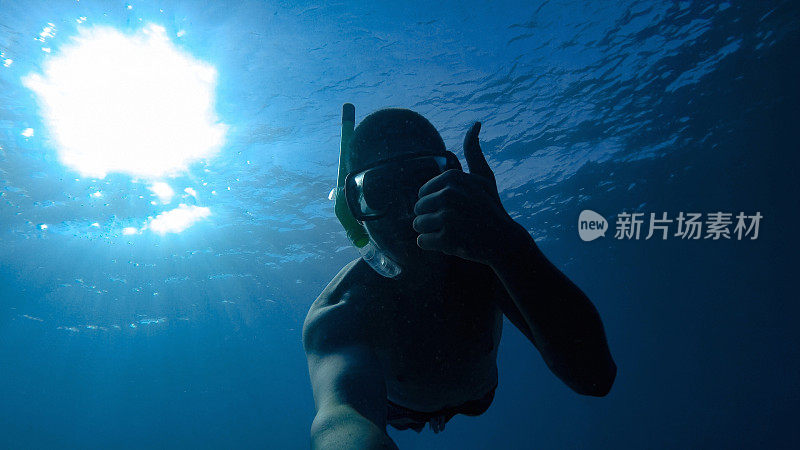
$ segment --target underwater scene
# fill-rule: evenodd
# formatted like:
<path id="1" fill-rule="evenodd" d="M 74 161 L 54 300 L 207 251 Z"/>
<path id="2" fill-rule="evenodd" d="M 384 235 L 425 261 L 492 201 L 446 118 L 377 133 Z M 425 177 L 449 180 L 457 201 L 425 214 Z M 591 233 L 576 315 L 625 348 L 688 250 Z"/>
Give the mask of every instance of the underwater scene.
<path id="1" fill-rule="evenodd" d="M 129 448 L 673 449 L 788 449 L 800 447 L 800 301 L 794 283 L 799 239 L 800 3 L 791 1 L 410 1 L 402 2 L 0 0 L 0 449 Z M 409 222 L 396 230 L 385 224 L 395 215 Z"/>

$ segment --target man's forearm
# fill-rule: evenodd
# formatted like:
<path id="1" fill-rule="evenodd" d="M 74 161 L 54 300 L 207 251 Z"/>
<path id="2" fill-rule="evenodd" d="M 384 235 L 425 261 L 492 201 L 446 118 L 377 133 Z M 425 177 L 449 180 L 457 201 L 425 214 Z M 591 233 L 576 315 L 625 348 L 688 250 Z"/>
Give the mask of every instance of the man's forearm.
<path id="1" fill-rule="evenodd" d="M 497 255 L 491 266 L 502 283 L 528 326 L 534 343 L 551 370 L 570 387 L 581 394 L 605 396 L 613 383 L 616 368 L 608 348 L 601 320 L 596 310 L 585 294 L 545 257 L 526 230 L 515 223 L 507 235 L 503 253 Z"/>
<path id="2" fill-rule="evenodd" d="M 318 411 L 313 423 L 311 433 L 311 448 L 315 450 L 397 450 L 397 447 L 387 434 L 376 425 L 361 415 L 354 409 L 347 405 L 341 405 L 336 407 Z"/>

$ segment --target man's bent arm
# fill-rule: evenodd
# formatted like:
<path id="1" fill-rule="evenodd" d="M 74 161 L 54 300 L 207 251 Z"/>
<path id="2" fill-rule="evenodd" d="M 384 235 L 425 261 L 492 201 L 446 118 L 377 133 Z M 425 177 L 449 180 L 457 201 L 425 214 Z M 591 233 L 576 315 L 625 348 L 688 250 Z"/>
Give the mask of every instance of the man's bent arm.
<path id="1" fill-rule="evenodd" d="M 311 449 L 343 450 L 382 449 L 397 450 L 397 447 L 385 433 L 367 419 L 362 416 L 352 407 L 348 405 L 341 405 L 331 408 L 321 409 L 317 413 L 313 422 L 311 432 Z"/>
<path id="2" fill-rule="evenodd" d="M 531 339 L 550 369 L 566 384 L 575 391 L 585 395 L 604 396 L 609 392 L 616 375 L 616 366 L 609 351 L 601 320 L 595 308 L 585 294 L 546 258 L 525 229 L 515 223 L 516 227 L 508 235 L 501 251 L 490 265 L 502 283 L 528 329 L 522 332 Z M 519 327 L 519 321 L 508 317 Z"/>
<path id="3" fill-rule="evenodd" d="M 385 432 L 386 420 L 386 390 L 383 377 L 373 354 L 366 346 L 358 345 L 336 348 L 322 348 L 309 342 L 317 339 L 305 340 L 310 375 L 317 412 L 311 428 L 311 449 L 348 449 L 359 450 L 398 449 Z"/>

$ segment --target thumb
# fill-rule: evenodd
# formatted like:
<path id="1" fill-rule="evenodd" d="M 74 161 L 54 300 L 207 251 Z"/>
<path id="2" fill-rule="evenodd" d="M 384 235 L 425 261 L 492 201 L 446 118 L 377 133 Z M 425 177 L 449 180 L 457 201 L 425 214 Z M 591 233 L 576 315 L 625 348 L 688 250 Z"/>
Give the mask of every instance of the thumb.
<path id="1" fill-rule="evenodd" d="M 490 180 L 494 180 L 494 175 L 486 160 L 479 143 L 479 134 L 481 126 L 481 122 L 475 122 L 466 135 L 463 143 L 464 153 L 470 173 L 478 175 Z"/>

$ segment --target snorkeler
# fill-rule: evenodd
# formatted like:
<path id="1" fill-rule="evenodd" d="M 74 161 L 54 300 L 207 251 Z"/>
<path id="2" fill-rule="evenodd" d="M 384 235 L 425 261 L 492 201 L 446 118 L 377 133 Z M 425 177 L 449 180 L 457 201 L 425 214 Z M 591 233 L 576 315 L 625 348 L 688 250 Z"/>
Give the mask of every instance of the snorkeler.
<path id="1" fill-rule="evenodd" d="M 490 407 L 498 381 L 496 358 L 504 314 L 538 350 L 551 371 L 576 393 L 602 397 L 609 392 L 616 376 L 616 366 L 610 354 L 599 315 L 587 296 L 543 256 L 529 233 L 508 215 L 501 203 L 493 174 L 479 146 L 480 122 L 473 125 L 464 138 L 464 152 L 470 173 L 464 172 L 456 155 L 447 150 L 437 130 L 422 116 L 407 109 L 384 109 L 369 115 L 353 130 L 355 115 L 353 105 L 344 104 L 338 188 L 336 192 L 336 214 L 362 256 L 343 267 L 313 303 L 304 322 L 303 337 L 317 412 L 311 428 L 312 449 L 364 449 L 397 448 L 386 432 L 386 425 L 420 432 L 427 422 L 436 433 L 456 414 L 480 415 Z"/>

